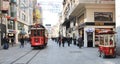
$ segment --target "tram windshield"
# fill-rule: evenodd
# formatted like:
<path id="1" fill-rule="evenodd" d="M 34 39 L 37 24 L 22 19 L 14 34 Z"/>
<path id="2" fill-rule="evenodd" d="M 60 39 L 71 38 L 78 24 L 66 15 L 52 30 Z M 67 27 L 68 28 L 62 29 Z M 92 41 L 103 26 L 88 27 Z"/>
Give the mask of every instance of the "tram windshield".
<path id="1" fill-rule="evenodd" d="M 44 36 L 44 30 L 31 30 L 31 36 Z"/>

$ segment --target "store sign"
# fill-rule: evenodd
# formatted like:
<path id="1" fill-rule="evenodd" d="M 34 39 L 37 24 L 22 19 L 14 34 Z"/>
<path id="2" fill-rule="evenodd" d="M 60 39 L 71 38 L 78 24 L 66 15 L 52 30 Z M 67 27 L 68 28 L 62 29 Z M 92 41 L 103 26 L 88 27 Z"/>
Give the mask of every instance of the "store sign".
<path id="1" fill-rule="evenodd" d="M 86 32 L 94 32 L 94 28 L 88 28 L 87 27 Z"/>
<path id="2" fill-rule="evenodd" d="M 2 1 L 2 10 L 8 10 L 10 5 L 9 6 L 9 2 L 7 1 Z"/>
<path id="3" fill-rule="evenodd" d="M 8 29 L 8 32 L 11 33 L 16 33 L 16 31 L 11 29 Z"/>

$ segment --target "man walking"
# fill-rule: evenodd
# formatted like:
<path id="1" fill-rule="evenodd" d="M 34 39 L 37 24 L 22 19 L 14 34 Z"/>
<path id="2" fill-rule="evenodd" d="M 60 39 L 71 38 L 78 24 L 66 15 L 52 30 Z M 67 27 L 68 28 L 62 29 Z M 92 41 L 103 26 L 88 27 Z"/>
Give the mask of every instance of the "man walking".
<path id="1" fill-rule="evenodd" d="M 4 37 L 3 40 L 3 49 L 8 49 L 9 47 L 9 41 L 8 37 Z"/>
<path id="2" fill-rule="evenodd" d="M 61 45 L 62 41 L 62 37 L 60 35 L 58 38 L 59 48 Z"/>
<path id="3" fill-rule="evenodd" d="M 23 48 L 24 46 L 24 40 L 23 35 L 20 40 L 21 46 L 20 44 L 20 48 Z"/>
<path id="4" fill-rule="evenodd" d="M 81 35 L 78 39 L 78 47 L 81 48 L 83 44 L 83 41 Z"/>
<path id="5" fill-rule="evenodd" d="M 69 47 L 70 45 L 72 40 L 71 39 L 69 35 L 67 39 L 68 45 Z"/>

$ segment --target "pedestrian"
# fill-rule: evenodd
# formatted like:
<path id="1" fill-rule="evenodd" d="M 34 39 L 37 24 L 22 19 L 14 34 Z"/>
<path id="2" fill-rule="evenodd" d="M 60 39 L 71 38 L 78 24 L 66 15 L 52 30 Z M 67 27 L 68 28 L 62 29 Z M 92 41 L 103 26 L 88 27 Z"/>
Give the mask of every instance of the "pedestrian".
<path id="1" fill-rule="evenodd" d="M 76 45 L 76 37 L 73 38 L 74 45 Z"/>
<path id="2" fill-rule="evenodd" d="M 65 41 L 65 37 L 62 37 L 62 45 L 64 48 Z"/>
<path id="3" fill-rule="evenodd" d="M 58 38 L 59 48 L 61 45 L 62 40 L 60 36 Z"/>
<path id="4" fill-rule="evenodd" d="M 14 42 L 14 38 L 11 38 L 11 43 L 13 48 Z"/>
<path id="5" fill-rule="evenodd" d="M 69 36 L 68 35 L 67 40 L 68 45 L 69 47 L 72 41 L 71 39 L 73 39 Z"/>
<path id="6" fill-rule="evenodd" d="M 24 40 L 23 35 L 20 39 L 20 48 L 23 48 L 24 46 Z"/>
<path id="7" fill-rule="evenodd" d="M 9 41 L 8 37 L 4 37 L 3 40 L 3 49 L 8 49 L 9 47 Z"/>
<path id="8" fill-rule="evenodd" d="M 82 47 L 83 43 L 83 41 L 81 35 L 78 39 L 78 44 L 77 45 L 80 49 Z"/>
<path id="9" fill-rule="evenodd" d="M 28 41 L 27 40 L 27 36 L 25 36 L 24 41 L 25 46 L 26 45 Z"/>

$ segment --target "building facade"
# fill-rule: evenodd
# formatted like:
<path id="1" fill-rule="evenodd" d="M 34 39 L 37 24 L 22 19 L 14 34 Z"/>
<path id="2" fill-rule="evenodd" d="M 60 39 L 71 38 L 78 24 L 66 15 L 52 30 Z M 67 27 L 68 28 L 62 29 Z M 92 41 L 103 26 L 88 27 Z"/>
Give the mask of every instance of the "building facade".
<path id="1" fill-rule="evenodd" d="M 16 30 L 15 28 L 16 32 L 16 35 L 15 33 L 16 39 L 15 39 L 17 44 L 18 40 L 21 36 L 21 35 L 25 35 L 23 36 L 27 37 L 30 35 L 28 33 L 29 29 L 29 25 L 31 25 L 33 21 L 33 13 L 32 15 L 33 11 L 33 0 L 16 0 L 17 4 L 17 11 L 16 9 L 17 13 L 16 12 L 17 19 L 15 24 Z"/>
<path id="2" fill-rule="evenodd" d="M 18 40 L 21 35 L 23 35 L 27 37 L 28 37 L 29 25 L 31 25 L 33 22 L 33 13 L 32 15 L 33 11 L 33 0 L 0 0 L 0 28 L 1 26 L 0 33 L 0 37 L 1 35 L 0 39 L 0 41 L 3 37 L 8 36 L 10 40 L 10 44 L 11 43 L 11 39 L 14 38 L 16 44 L 17 42 L 18 44 Z M 2 28 L 6 29 L 1 31 Z M 3 43 L 1 42 L 0 42 L 1 45 Z"/>
<path id="3" fill-rule="evenodd" d="M 97 36 L 98 31 L 108 30 L 112 30 L 115 31 L 115 1 L 113 0 L 64 0 L 63 3 L 63 15 L 64 17 L 65 15 L 63 24 L 66 28 L 66 35 L 69 35 L 74 38 L 79 38 L 77 37 L 82 36 L 82 38 L 84 42 L 84 47 L 94 47 L 98 45 L 96 36 Z"/>
<path id="4" fill-rule="evenodd" d="M 9 11 L 10 7 L 9 3 L 11 2 L 8 0 L 0 0 L 0 48 L 2 44 L 3 44 L 2 39 L 3 38 L 7 35 L 7 20 L 8 22 L 7 18 Z"/>

